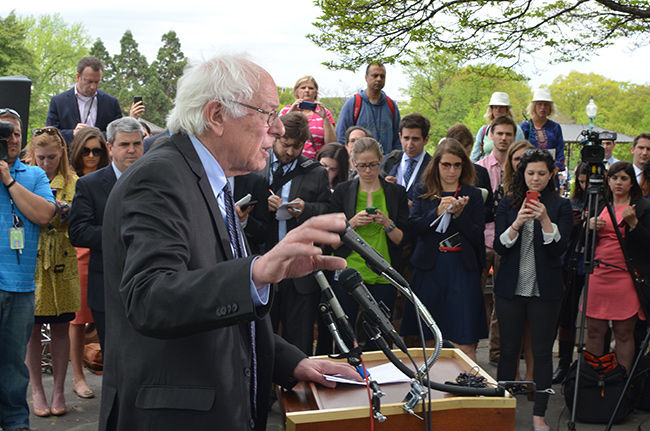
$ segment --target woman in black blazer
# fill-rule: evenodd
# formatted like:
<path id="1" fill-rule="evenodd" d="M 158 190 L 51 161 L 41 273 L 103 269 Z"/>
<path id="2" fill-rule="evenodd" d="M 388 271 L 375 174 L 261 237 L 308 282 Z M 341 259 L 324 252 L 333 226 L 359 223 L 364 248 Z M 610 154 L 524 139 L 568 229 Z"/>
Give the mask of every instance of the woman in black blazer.
<path id="1" fill-rule="evenodd" d="M 460 143 L 454 138 L 445 138 L 439 145 L 423 175 L 422 181 L 416 188 L 409 219 L 409 224 L 413 237 L 417 239 L 410 262 L 413 266 L 412 289 L 427 308 L 439 327 L 444 338 L 452 342 L 476 362 L 476 346 L 479 339 L 488 337 L 487 322 L 481 284 L 481 275 L 485 262 L 484 230 L 485 226 L 485 208 L 481 193 L 477 188 L 473 187 L 475 174 L 474 167 Z M 419 335 L 414 307 L 409 303 L 405 307 L 401 329 L 402 335 Z M 446 212 L 449 219 L 448 227 L 443 230 L 444 222 L 431 228 L 431 223 Z M 427 329 L 425 333 L 426 344 L 430 346 L 434 335 Z"/>
<path id="2" fill-rule="evenodd" d="M 373 247 L 389 261 L 393 267 L 397 266 L 401 258 L 404 241 L 408 240 L 408 202 L 405 187 L 385 181 L 379 174 L 382 158 L 381 150 L 378 142 L 371 138 L 361 138 L 354 143 L 352 154 L 353 161 L 358 172 L 358 177 L 353 180 L 341 183 L 335 189 L 330 200 L 329 212 L 344 212 L 351 226 L 367 243 Z M 396 289 L 385 280 L 370 270 L 360 255 L 343 244 L 334 250 L 334 254 L 347 260 L 349 267 L 357 269 L 361 274 L 366 285 L 377 301 L 382 301 L 392 311 L 396 296 Z M 357 320 L 358 305 L 352 297 L 341 289 L 336 281 L 332 286 L 343 308 L 353 322 Z M 369 341 L 365 345 L 364 350 L 376 350 L 375 344 Z"/>
<path id="3" fill-rule="evenodd" d="M 512 193 L 502 199 L 497 210 L 495 232 L 494 248 L 501 257 L 494 290 L 496 297 L 495 303 L 499 324 L 501 348 L 497 380 L 515 380 L 521 347 L 522 332 L 527 318 L 530 324 L 534 364 L 533 378 L 537 387 L 533 412 L 533 425 L 536 431 L 550 428 L 544 418 L 549 395 L 544 391 L 552 386 L 552 349 L 561 302 L 563 295 L 562 258 L 572 227 L 572 211 L 570 201 L 557 196 L 552 176 L 555 166 L 554 158 L 544 149 L 530 149 L 525 152 L 513 178 Z M 528 200 L 526 196 L 528 190 L 539 193 L 538 199 Z"/>
<path id="4" fill-rule="evenodd" d="M 605 342 L 610 320 L 612 321 L 612 332 L 616 341 L 616 355 L 619 362 L 629 372 L 634 361 L 635 347 L 633 332 L 639 315 L 643 315 L 638 295 L 630 275 L 607 209 L 602 202 L 597 211 L 598 217 L 589 221 L 591 229 L 597 228 L 594 260 L 603 262 L 594 271 L 590 280 L 586 311 L 587 319 L 587 331 L 586 350 L 593 354 L 600 356 L 606 353 Z M 650 244 L 650 202 L 643 197 L 641 189 L 637 183 L 634 169 L 632 163 L 621 161 L 613 164 L 608 171 L 606 193 L 612 205 L 628 256 L 632 258 L 633 265 L 640 274 L 646 276 L 650 275 L 650 260 L 647 253 L 648 244 Z"/>

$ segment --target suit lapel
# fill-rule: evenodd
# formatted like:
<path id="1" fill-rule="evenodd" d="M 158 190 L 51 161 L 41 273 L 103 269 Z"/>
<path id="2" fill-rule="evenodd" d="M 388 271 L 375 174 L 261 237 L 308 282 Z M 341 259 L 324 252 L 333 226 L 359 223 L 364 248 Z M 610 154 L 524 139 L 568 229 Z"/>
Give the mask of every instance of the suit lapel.
<path id="1" fill-rule="evenodd" d="M 75 119 L 76 119 L 76 123 L 81 123 L 80 113 L 79 112 L 79 108 L 76 96 L 75 97 L 74 87 L 68 91 L 66 97 L 68 98 L 68 102 L 67 102 L 71 108 L 71 110 Z"/>
<path id="2" fill-rule="evenodd" d="M 217 201 L 202 164 L 190 140 L 187 136 L 174 134 L 171 139 L 185 159 L 193 173 L 197 176 L 199 187 L 210 212 L 220 240 L 223 253 L 229 261 L 234 259 L 232 252 L 229 234 Z"/>
<path id="3" fill-rule="evenodd" d="M 356 213 L 356 209 L 358 194 L 359 182 L 358 178 L 351 181 L 349 193 L 347 193 L 344 202 L 344 212 L 350 220 Z"/>
<path id="4" fill-rule="evenodd" d="M 109 196 L 117 180 L 115 173 L 113 169 L 112 163 L 104 168 L 103 179 L 103 188 L 105 192 L 107 197 Z"/>

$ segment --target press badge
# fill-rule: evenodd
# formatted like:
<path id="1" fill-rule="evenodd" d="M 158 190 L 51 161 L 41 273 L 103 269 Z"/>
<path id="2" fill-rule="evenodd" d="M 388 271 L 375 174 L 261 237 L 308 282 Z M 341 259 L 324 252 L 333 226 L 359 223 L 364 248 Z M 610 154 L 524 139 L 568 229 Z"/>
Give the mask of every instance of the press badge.
<path id="1" fill-rule="evenodd" d="M 14 250 L 22 250 L 24 247 L 24 227 L 16 228 L 13 227 L 9 229 L 10 248 Z"/>

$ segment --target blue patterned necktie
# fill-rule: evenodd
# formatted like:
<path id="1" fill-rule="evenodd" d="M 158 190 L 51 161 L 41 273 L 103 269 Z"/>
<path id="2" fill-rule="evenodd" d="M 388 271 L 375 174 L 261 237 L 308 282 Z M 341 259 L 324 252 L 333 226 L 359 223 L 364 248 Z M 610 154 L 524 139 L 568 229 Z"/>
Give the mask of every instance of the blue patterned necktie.
<path id="1" fill-rule="evenodd" d="M 238 227 L 238 222 L 235 216 L 234 201 L 230 184 L 227 180 L 223 189 L 226 212 L 226 218 L 228 231 L 233 250 L 234 259 L 245 257 L 240 237 L 240 231 Z M 256 408 L 257 386 L 257 363 L 256 350 L 255 327 L 255 323 L 254 321 L 250 323 L 250 332 L 252 347 L 252 385 L 253 391 L 252 395 L 253 399 L 253 408 Z"/>
<path id="2" fill-rule="evenodd" d="M 407 160 L 407 164 L 404 176 L 404 184 L 407 190 L 409 186 L 409 182 L 414 172 L 417 161 L 414 159 L 410 158 Z"/>

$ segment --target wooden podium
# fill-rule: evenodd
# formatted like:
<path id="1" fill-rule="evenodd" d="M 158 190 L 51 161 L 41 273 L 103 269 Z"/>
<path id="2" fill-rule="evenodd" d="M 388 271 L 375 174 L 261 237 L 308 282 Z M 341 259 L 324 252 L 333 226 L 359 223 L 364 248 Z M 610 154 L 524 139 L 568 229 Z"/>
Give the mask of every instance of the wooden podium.
<path id="1" fill-rule="evenodd" d="M 358 431 L 370 429 L 371 412 L 366 386 L 340 384 L 334 389 L 329 389 L 311 382 L 301 382 L 290 391 L 279 390 L 280 406 L 285 415 L 286 431 Z M 431 392 L 432 428 L 442 430 L 460 430 L 495 431 L 514 430 L 516 401 L 508 392 L 505 397 L 463 397 L 433 390 Z M 387 394 L 381 399 L 381 413 L 388 418 L 384 423 L 374 420 L 375 430 L 417 430 L 424 426 L 424 422 L 402 409 L 403 399 L 410 389 L 410 383 L 383 384 L 380 389 Z M 483 376 L 492 384 L 496 384 L 493 378 L 458 349 L 443 349 L 440 357 L 430 370 L 430 378 L 434 381 L 442 383 L 456 379 L 460 373 L 473 371 Z M 366 366 L 370 368 L 388 362 L 382 352 L 370 352 L 363 355 Z M 409 349 L 419 366 L 422 362 L 422 349 Z M 402 352 L 395 350 L 394 352 L 406 365 L 411 363 Z M 414 409 L 418 415 L 422 417 L 422 402 Z"/>

